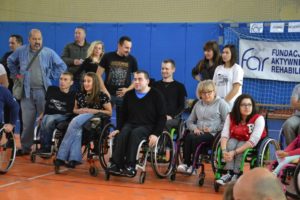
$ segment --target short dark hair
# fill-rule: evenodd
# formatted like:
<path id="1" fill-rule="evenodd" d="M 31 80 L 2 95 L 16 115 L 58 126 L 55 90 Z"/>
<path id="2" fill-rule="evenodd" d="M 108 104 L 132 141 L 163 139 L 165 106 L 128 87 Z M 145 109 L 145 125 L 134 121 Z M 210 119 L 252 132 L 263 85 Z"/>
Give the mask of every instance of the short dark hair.
<path id="1" fill-rule="evenodd" d="M 231 113 L 230 111 L 230 116 L 233 121 L 237 124 L 239 124 L 242 120 L 242 118 L 240 110 L 240 106 L 243 99 L 250 99 L 252 104 L 252 110 L 251 114 L 247 117 L 246 122 L 247 122 L 256 114 L 257 114 L 256 104 L 254 99 L 253 98 L 253 97 L 248 94 L 241 94 L 235 101 Z"/>
<path id="2" fill-rule="evenodd" d="M 72 73 L 68 71 L 64 71 L 66 72 L 62 72 L 61 75 L 66 75 L 70 76 L 71 80 L 73 80 L 73 73 Z"/>
<path id="3" fill-rule="evenodd" d="M 148 81 L 150 78 L 149 73 L 147 71 L 143 70 L 138 70 L 133 73 L 138 74 L 144 74 L 144 76 Z"/>
<path id="4" fill-rule="evenodd" d="M 228 44 L 226 45 L 225 45 L 223 49 L 228 48 L 229 48 L 231 53 L 230 66 L 232 67 L 237 61 L 237 52 L 235 46 L 236 45 Z"/>
<path id="5" fill-rule="evenodd" d="M 122 36 L 121 38 L 120 36 L 119 42 L 118 40 L 119 45 L 123 45 L 124 42 L 127 41 L 131 42 L 131 38 L 127 36 Z"/>
<path id="6" fill-rule="evenodd" d="M 86 34 L 86 31 L 85 27 L 81 26 L 76 26 L 75 30 L 76 29 L 82 29 Z"/>
<path id="7" fill-rule="evenodd" d="M 17 42 L 18 43 L 22 45 L 23 45 L 23 39 L 21 35 L 16 34 L 12 34 L 12 35 L 9 36 L 11 37 L 15 37 Z"/>
<path id="8" fill-rule="evenodd" d="M 176 68 L 175 61 L 172 59 L 167 59 L 163 60 L 163 62 L 164 64 L 171 63 L 172 67 L 175 68 Z"/>

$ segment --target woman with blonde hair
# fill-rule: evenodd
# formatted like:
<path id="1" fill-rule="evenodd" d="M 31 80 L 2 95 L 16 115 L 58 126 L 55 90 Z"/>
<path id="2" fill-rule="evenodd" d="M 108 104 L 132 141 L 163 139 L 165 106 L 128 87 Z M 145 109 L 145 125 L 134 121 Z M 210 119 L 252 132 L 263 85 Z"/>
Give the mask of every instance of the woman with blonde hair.
<path id="1" fill-rule="evenodd" d="M 107 90 L 101 77 L 98 69 L 100 66 L 99 64 L 104 54 L 104 43 L 101 41 L 93 41 L 87 51 L 87 57 L 83 62 L 80 67 L 75 76 L 77 76 L 81 74 L 82 72 L 86 73 L 91 72 L 97 73 L 98 78 L 100 83 L 100 87 L 102 91 L 109 95 L 108 91 Z"/>
<path id="2" fill-rule="evenodd" d="M 205 143 L 207 146 L 211 146 L 213 142 L 215 135 L 222 130 L 226 117 L 229 112 L 229 107 L 225 100 L 220 98 L 216 94 L 216 88 L 214 82 L 211 80 L 206 80 L 199 83 L 197 89 L 197 95 L 199 99 L 193 108 L 191 113 L 186 122 L 187 127 L 189 132 L 184 139 L 183 158 L 184 162 L 178 166 L 178 171 L 183 172 L 192 173 L 192 155 L 196 150 L 197 146 L 201 143 Z"/>

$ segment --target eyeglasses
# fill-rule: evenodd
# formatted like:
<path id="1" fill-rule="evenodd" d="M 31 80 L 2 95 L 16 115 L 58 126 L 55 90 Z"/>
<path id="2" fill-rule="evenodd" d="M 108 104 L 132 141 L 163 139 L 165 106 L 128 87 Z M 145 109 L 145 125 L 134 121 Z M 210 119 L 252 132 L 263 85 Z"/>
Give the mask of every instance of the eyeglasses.
<path id="1" fill-rule="evenodd" d="M 206 95 L 206 94 L 210 95 L 214 92 L 212 91 L 202 91 L 201 93 L 202 95 Z"/>
<path id="2" fill-rule="evenodd" d="M 239 106 L 245 108 L 248 107 L 252 107 L 252 104 L 248 103 L 250 104 L 242 104 Z"/>

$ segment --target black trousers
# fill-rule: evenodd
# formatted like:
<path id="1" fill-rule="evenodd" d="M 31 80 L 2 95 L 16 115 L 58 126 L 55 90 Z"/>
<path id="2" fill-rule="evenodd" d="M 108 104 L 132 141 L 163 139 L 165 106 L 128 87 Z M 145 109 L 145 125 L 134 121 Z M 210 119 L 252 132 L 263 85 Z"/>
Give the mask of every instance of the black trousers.
<path id="1" fill-rule="evenodd" d="M 200 135 L 197 135 L 191 132 L 189 132 L 184 139 L 183 155 L 184 163 L 185 165 L 186 163 L 189 167 L 192 163 L 192 159 L 191 161 L 192 156 L 195 152 L 197 147 L 200 143 L 204 142 L 206 143 L 205 147 L 208 147 L 212 145 L 214 138 L 214 136 L 213 135 L 209 133 L 205 133 Z M 201 152 L 199 153 L 204 153 L 205 148 L 202 148 Z"/>
<path id="2" fill-rule="evenodd" d="M 138 146 L 143 139 L 149 140 L 148 139 L 148 137 L 151 133 L 152 128 L 149 126 L 137 126 L 129 124 L 125 124 L 122 129 L 121 131 L 116 137 L 114 141 L 113 150 L 112 160 L 111 161 L 116 164 L 119 168 L 124 168 L 126 164 L 126 166 L 130 166 L 134 167 L 136 163 L 136 156 L 138 148 Z"/>

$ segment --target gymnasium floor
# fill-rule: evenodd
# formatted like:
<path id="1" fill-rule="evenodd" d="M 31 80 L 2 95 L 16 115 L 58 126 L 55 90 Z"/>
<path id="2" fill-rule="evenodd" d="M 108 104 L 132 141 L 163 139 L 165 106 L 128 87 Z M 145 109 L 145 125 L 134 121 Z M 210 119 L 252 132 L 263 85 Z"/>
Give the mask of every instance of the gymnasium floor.
<path id="1" fill-rule="evenodd" d="M 153 172 L 149 164 L 148 166 L 146 180 L 144 184 L 139 184 L 139 175 L 134 178 L 114 177 L 112 175 L 109 181 L 105 181 L 103 171 L 99 165 L 100 172 L 97 177 L 93 177 L 88 173 L 89 165 L 86 163 L 75 169 L 70 169 L 62 168 L 62 174 L 55 174 L 52 160 L 47 160 L 37 157 L 36 163 L 31 163 L 29 155 L 21 157 L 17 157 L 15 163 L 8 173 L 4 175 L 0 175 L 0 199 L 20 199 L 24 200 L 29 199 L 37 199 L 41 200 L 46 199 L 89 199 L 110 200 L 122 198 L 122 200 L 146 199 L 157 200 L 174 200 L 178 199 L 183 200 L 203 199 L 208 200 L 217 200 L 222 199 L 223 188 L 219 193 L 215 193 L 213 187 L 213 180 L 212 171 L 210 165 L 206 165 L 207 176 L 204 185 L 201 187 L 198 186 L 198 180 L 197 176 L 188 177 L 181 175 L 176 175 L 176 182 L 171 182 L 167 179 L 158 179 Z M 17 144 L 19 144 L 19 140 L 17 137 Z"/>

